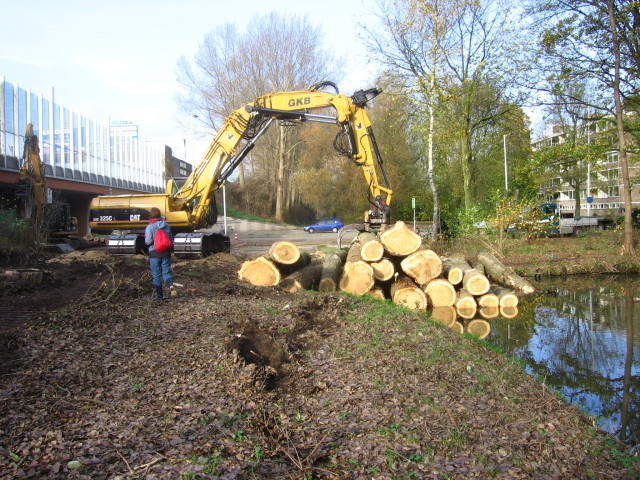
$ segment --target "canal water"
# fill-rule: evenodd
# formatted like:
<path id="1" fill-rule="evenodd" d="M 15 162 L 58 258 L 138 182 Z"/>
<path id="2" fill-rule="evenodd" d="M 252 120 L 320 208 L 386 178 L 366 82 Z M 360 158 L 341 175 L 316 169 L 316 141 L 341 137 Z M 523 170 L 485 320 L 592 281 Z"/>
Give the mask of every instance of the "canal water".
<path id="1" fill-rule="evenodd" d="M 591 276 L 575 278 L 569 277 L 534 282 L 539 293 L 522 298 L 513 319 L 499 316 L 490 320 L 490 331 L 484 340 L 501 349 L 508 356 L 521 360 L 528 372 L 534 375 L 555 391 L 593 417 L 600 428 L 635 448 L 640 447 L 640 276 Z"/>

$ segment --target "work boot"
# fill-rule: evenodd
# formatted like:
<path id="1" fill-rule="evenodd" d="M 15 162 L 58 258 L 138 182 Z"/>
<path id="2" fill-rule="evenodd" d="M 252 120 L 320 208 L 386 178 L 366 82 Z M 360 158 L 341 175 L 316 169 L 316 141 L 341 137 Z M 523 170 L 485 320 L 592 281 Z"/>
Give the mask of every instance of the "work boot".
<path id="1" fill-rule="evenodd" d="M 176 288 L 172 285 L 170 287 L 169 285 L 170 295 L 170 296 L 175 298 L 176 297 L 178 296 L 178 292 Z"/>
<path id="2" fill-rule="evenodd" d="M 155 292 L 156 292 L 153 297 L 153 300 L 164 300 L 162 289 L 162 286 L 156 286 L 154 285 Z"/>

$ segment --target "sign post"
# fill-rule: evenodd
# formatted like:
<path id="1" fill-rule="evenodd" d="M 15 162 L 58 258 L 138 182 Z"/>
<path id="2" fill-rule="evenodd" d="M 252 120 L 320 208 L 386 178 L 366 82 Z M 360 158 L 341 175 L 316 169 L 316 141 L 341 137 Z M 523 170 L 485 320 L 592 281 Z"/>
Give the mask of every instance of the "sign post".
<path id="1" fill-rule="evenodd" d="M 412 201 L 413 217 L 413 226 L 414 232 L 416 229 L 416 214 L 415 210 L 416 206 L 415 197 L 412 197 Z"/>

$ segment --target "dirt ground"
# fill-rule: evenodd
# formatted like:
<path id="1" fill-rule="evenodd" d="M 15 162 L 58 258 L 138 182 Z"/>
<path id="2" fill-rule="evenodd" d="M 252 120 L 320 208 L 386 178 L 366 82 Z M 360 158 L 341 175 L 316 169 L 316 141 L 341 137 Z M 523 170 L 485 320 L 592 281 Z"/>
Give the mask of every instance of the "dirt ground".
<path id="1" fill-rule="evenodd" d="M 258 288 L 236 280 L 243 255 L 219 254 L 207 258 L 174 262 L 174 274 L 181 295 L 163 302 L 152 302 L 147 261 L 142 257 L 114 259 L 96 249 L 82 252 L 32 259 L 27 265 L 45 270 L 41 281 L 3 277 L 0 333 L 0 478 L 67 479 L 487 479 L 612 479 L 639 478 L 637 464 L 620 454 L 625 448 L 594 429 L 593 421 L 560 399 L 507 358 L 430 320 L 426 315 L 397 308 L 387 303 L 337 294 L 287 293 L 275 288 Z"/>

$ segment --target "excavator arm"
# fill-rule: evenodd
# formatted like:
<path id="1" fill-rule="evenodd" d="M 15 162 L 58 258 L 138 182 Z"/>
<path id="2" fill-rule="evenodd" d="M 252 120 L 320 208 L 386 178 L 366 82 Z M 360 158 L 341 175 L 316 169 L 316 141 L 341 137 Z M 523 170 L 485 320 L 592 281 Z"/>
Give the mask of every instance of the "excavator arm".
<path id="1" fill-rule="evenodd" d="M 28 124 L 25 131 L 25 135 L 23 157 L 23 164 L 19 171 L 18 188 L 17 187 L 18 196 L 24 197 L 25 207 L 25 212 L 24 216 L 33 220 L 38 236 L 42 227 L 46 197 L 46 189 L 44 172 L 42 166 L 39 155 L 39 143 L 32 124 Z"/>
<path id="2" fill-rule="evenodd" d="M 388 211 L 384 204 L 390 204 L 392 192 L 388 187 L 380 184 L 376 170 L 378 165 L 388 185 L 369 119 L 364 108 L 367 102 L 381 92 L 376 89 L 358 92 L 352 97 L 315 90 L 273 93 L 260 97 L 229 115 L 219 132 L 210 145 L 202 161 L 173 198 L 173 207 L 179 211 L 192 201 L 191 224 L 203 226 L 209 213 L 213 192 L 223 184 L 252 149 L 256 141 L 267 129 L 273 120 L 296 122 L 313 121 L 338 124 L 340 128 L 335 144 L 340 153 L 352 159 L 355 164 L 361 167 L 370 192 L 370 202 L 376 212 Z M 325 109 L 333 109 L 335 116 L 313 113 Z"/>
<path id="3" fill-rule="evenodd" d="M 275 120 L 299 123 L 311 121 L 333 124 L 339 126 L 334 145 L 339 153 L 348 157 L 361 168 L 369 191 L 370 211 L 365 215 L 364 228 L 378 229 L 389 223 L 389 207 L 392 195 L 365 107 L 368 102 L 381 92 L 377 89 L 361 90 L 349 97 L 339 93 L 334 84 L 327 82 L 307 90 L 271 93 L 260 97 L 229 114 L 208 148 L 203 159 L 175 194 L 143 195 L 100 196 L 93 200 L 90 214 L 92 231 L 99 232 L 109 229 L 143 230 L 148 221 L 148 210 L 153 206 L 158 207 L 176 232 L 176 253 L 203 253 L 207 250 L 220 248 L 221 240 L 214 241 L 215 245 L 207 247 L 202 244 L 207 241 L 204 235 L 193 231 L 215 224 L 217 213 L 214 194 L 232 174 Z M 113 242 L 116 246 L 121 239 L 123 248 L 115 247 L 113 253 L 132 253 L 132 237 L 121 237 Z M 319 89 L 328 85 L 335 88 L 335 94 Z M 379 181 L 377 168 L 383 176 L 384 186 Z M 222 242 L 228 246 L 228 239 Z"/>

